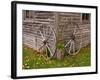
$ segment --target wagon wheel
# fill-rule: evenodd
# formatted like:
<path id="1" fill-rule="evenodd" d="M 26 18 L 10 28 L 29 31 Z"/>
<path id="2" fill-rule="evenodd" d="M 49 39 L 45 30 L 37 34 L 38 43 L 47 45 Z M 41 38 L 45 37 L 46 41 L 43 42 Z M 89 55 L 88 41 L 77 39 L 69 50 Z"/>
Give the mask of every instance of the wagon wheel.
<path id="1" fill-rule="evenodd" d="M 69 22 L 67 25 L 67 29 L 66 33 L 68 36 L 66 39 L 65 47 L 65 51 L 70 55 L 74 55 L 78 54 L 81 48 L 82 44 L 82 35 L 81 30 L 78 25 L 79 24 L 77 24 L 73 22 Z"/>
<path id="2" fill-rule="evenodd" d="M 51 25 L 47 24 L 49 25 L 46 24 L 42 24 L 44 25 L 41 25 L 38 31 L 38 33 L 40 38 L 40 42 L 41 44 L 39 48 L 39 51 L 42 51 L 40 50 L 44 51 L 46 59 L 51 59 L 54 55 L 56 48 L 56 38 L 55 33 Z"/>

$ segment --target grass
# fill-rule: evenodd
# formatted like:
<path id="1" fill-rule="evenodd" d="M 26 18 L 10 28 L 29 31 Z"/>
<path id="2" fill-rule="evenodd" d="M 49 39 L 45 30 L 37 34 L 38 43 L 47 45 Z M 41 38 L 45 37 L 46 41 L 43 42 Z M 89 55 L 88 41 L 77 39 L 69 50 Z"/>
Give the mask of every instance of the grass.
<path id="1" fill-rule="evenodd" d="M 32 49 L 27 47 L 23 47 L 23 69 L 32 69 L 47 68 L 53 68 L 68 67 L 77 67 L 90 66 L 91 65 L 90 61 L 91 62 L 90 47 L 88 46 L 86 47 L 81 49 L 81 50 L 78 55 L 72 56 L 68 55 L 67 57 L 67 55 L 61 60 L 54 59 L 48 60 L 47 60 L 38 52 Z"/>

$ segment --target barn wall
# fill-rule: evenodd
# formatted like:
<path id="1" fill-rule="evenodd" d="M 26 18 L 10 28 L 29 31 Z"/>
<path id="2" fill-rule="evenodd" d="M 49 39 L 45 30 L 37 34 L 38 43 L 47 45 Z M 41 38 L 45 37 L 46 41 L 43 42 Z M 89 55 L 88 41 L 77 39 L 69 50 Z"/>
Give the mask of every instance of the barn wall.
<path id="1" fill-rule="evenodd" d="M 50 25 L 55 31 L 56 34 L 56 29 L 54 28 L 57 28 L 53 25 L 55 25 L 55 15 L 54 14 L 56 13 L 49 12 L 35 11 L 30 11 L 29 16 L 29 18 L 27 18 L 25 17 L 26 13 L 26 11 L 23 11 L 23 44 L 27 45 L 28 46 L 37 50 L 38 50 L 41 45 L 42 47 L 42 43 L 40 43 L 41 41 L 40 42 L 41 37 L 40 36 L 39 38 L 40 34 L 38 34 L 38 29 L 40 28 L 41 24 L 45 24 L 46 25 L 50 24 Z M 34 13 L 34 17 L 33 15 Z M 37 43 L 39 44 L 36 44 Z"/>
<path id="2" fill-rule="evenodd" d="M 60 40 L 65 41 L 66 39 L 66 37 L 70 36 L 67 34 L 66 33 L 67 26 L 66 25 L 70 20 L 78 24 L 80 28 L 82 31 L 82 47 L 83 47 L 89 44 L 90 42 L 90 23 L 84 23 L 83 25 L 82 20 L 82 14 L 80 13 L 72 13 L 56 12 L 49 12 L 45 11 L 47 12 L 39 11 L 29 11 L 29 16 L 28 16 L 29 18 L 24 17 L 26 16 L 26 12 L 24 9 L 23 14 L 23 44 L 25 44 L 29 46 L 30 47 L 35 48 L 33 49 L 38 49 L 38 46 L 42 45 L 41 44 L 41 42 L 40 45 L 38 45 L 35 43 L 38 42 L 38 43 L 41 41 L 37 41 L 39 37 L 36 37 L 37 33 L 37 29 L 38 29 L 40 24 L 50 23 L 49 24 L 51 25 L 55 32 L 57 37 L 57 41 L 62 41 Z M 68 30 L 67 31 L 68 33 Z"/>
<path id="3" fill-rule="evenodd" d="M 58 13 L 58 18 L 59 16 L 58 21 L 58 23 L 57 34 L 58 32 L 57 37 L 58 41 L 66 41 L 70 34 L 71 34 L 70 30 L 71 31 L 74 29 L 71 27 L 67 28 L 68 26 L 69 21 L 77 23 L 81 31 L 82 39 L 82 47 L 83 47 L 89 44 L 90 42 L 90 23 L 91 22 L 87 21 L 88 22 L 84 21 L 82 23 L 82 19 L 81 15 L 83 14 L 79 13 Z M 74 24 L 73 26 L 75 26 Z"/>

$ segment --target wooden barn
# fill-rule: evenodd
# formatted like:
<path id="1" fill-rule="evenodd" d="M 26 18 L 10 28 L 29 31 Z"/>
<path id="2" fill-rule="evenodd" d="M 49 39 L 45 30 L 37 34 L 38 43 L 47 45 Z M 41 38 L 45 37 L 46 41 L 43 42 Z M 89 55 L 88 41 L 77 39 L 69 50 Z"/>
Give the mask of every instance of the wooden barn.
<path id="1" fill-rule="evenodd" d="M 28 46 L 29 47 L 30 47 L 38 51 L 43 47 L 44 47 L 44 46 L 48 48 L 51 54 L 50 53 L 50 57 L 51 55 L 52 57 L 56 50 L 56 47 L 57 43 L 63 43 L 66 48 L 66 51 L 67 49 L 68 53 L 71 53 L 73 51 L 75 53 L 77 49 L 77 53 L 79 52 L 80 48 L 87 46 L 89 43 L 90 45 L 90 33 L 91 29 L 90 31 L 91 24 L 90 20 L 91 16 L 89 13 L 80 13 L 64 12 L 58 12 L 42 11 L 35 11 L 27 10 L 23 10 L 23 21 L 22 19 L 23 23 L 23 44 Z"/>

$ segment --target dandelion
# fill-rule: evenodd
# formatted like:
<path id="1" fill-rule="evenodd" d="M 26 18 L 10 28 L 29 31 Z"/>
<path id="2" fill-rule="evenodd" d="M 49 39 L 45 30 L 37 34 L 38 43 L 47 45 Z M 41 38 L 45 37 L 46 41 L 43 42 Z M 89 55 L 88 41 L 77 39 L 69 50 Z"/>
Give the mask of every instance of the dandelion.
<path id="1" fill-rule="evenodd" d="M 26 59 L 26 62 L 29 62 L 29 59 Z"/>
<path id="2" fill-rule="evenodd" d="M 51 61 L 48 61 L 49 64 L 51 64 Z"/>
<path id="3" fill-rule="evenodd" d="M 36 64 L 38 65 L 40 63 L 37 62 Z"/>
<path id="4" fill-rule="evenodd" d="M 27 69 L 31 68 L 29 67 L 31 66 L 26 66 Z"/>
<path id="5" fill-rule="evenodd" d="M 41 58 L 38 58 L 38 60 L 41 60 Z"/>
<path id="6" fill-rule="evenodd" d="M 25 67 L 26 66 L 29 64 L 25 63 Z"/>

